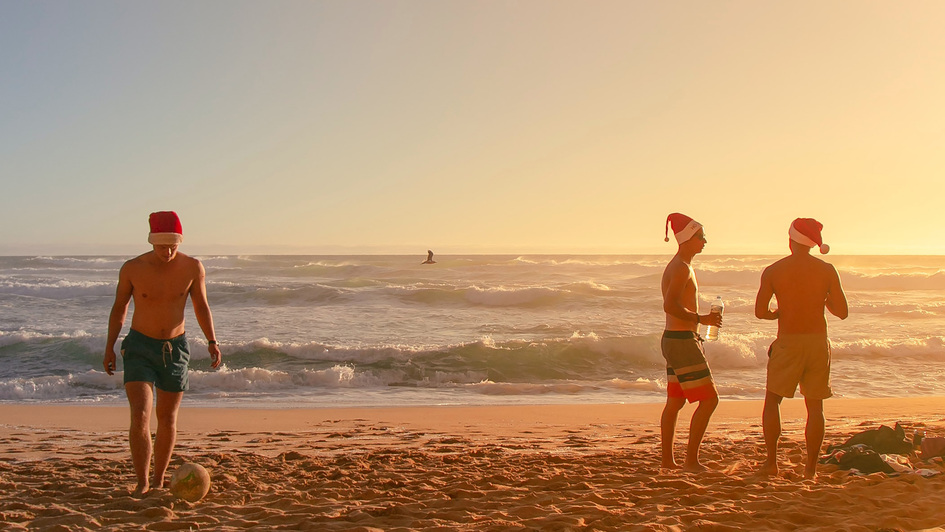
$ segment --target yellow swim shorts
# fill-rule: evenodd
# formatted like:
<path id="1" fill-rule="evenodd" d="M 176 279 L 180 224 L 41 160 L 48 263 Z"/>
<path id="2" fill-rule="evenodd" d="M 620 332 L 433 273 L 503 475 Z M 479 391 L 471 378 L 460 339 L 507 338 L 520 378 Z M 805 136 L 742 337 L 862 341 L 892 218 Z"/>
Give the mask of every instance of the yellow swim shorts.
<path id="1" fill-rule="evenodd" d="M 826 399 L 833 395 L 830 385 L 830 370 L 831 350 L 829 341 L 826 334 L 786 334 L 778 337 L 770 346 L 768 360 L 766 390 L 782 397 L 793 398 L 799 383 L 801 394 L 810 399 Z"/>

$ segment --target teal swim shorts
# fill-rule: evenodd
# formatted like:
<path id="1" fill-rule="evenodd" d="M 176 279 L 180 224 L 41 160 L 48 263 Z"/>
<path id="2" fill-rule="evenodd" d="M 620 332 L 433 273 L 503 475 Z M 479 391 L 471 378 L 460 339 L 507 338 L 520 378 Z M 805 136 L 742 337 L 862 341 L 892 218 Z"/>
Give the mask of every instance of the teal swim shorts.
<path id="1" fill-rule="evenodd" d="M 149 337 L 132 329 L 122 341 L 121 348 L 124 370 L 124 383 L 135 382 L 152 382 L 158 389 L 169 392 L 183 392 L 189 388 L 188 373 L 190 357 L 188 343 L 184 334 L 168 340 L 162 340 Z"/>

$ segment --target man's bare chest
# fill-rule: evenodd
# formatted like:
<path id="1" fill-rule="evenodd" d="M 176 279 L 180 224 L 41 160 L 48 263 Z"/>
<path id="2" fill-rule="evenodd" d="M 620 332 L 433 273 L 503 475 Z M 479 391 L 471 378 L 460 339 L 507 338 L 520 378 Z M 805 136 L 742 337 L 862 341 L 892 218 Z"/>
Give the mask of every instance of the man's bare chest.
<path id="1" fill-rule="evenodd" d="M 188 279 L 152 279 L 146 278 L 133 283 L 133 289 L 132 293 L 135 300 L 136 305 L 145 304 L 153 304 L 181 302 L 185 300 L 189 292 L 192 285 L 192 280 Z"/>

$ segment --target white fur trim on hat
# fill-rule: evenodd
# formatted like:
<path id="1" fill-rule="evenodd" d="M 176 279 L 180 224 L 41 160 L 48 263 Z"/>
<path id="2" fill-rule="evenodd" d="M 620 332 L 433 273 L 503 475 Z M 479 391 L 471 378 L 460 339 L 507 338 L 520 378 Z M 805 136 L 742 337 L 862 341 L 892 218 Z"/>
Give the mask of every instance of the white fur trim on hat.
<path id="1" fill-rule="evenodd" d="M 166 232 L 164 233 L 149 233 L 148 242 L 153 245 L 177 245 L 181 244 L 183 238 L 181 234 L 172 232 Z"/>
<path id="2" fill-rule="evenodd" d="M 691 220 L 684 229 L 674 235 L 678 244 L 681 244 L 691 239 L 703 226 L 699 223 L 694 220 Z"/>

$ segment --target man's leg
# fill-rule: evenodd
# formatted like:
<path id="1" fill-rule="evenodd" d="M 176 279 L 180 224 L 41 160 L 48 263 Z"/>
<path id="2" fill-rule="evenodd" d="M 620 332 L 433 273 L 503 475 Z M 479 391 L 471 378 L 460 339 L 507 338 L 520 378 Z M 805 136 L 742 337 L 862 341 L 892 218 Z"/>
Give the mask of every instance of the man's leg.
<path id="1" fill-rule="evenodd" d="M 701 444 L 709 423 L 711 416 L 719 403 L 719 399 L 716 395 L 698 402 L 698 406 L 693 414 L 690 424 L 689 441 L 686 460 L 683 468 L 688 471 L 701 471 L 707 469 L 700 463 L 699 456 Z"/>
<path id="2" fill-rule="evenodd" d="M 146 494 L 150 489 L 148 476 L 152 451 L 150 426 L 153 398 L 151 384 L 147 382 L 131 382 L 124 384 L 130 407 L 130 418 L 129 441 L 137 482 L 134 495 L 140 497 Z"/>
<path id="3" fill-rule="evenodd" d="M 767 390 L 764 404 L 762 424 L 767 456 L 766 460 L 761 469 L 761 473 L 775 476 L 779 473 L 777 458 L 781 428 L 780 405 L 782 397 Z"/>
<path id="4" fill-rule="evenodd" d="M 155 488 L 162 488 L 164 484 L 164 478 L 176 442 L 177 422 L 177 416 L 180 404 L 183 396 L 183 392 L 169 392 L 157 389 L 157 396 L 156 415 L 158 424 L 155 441 L 154 456 L 154 474 L 151 486 Z"/>
<path id="5" fill-rule="evenodd" d="M 685 398 L 681 397 L 667 397 L 667 401 L 661 416 L 661 432 L 662 460 L 661 467 L 666 468 L 679 468 L 678 464 L 675 462 L 674 453 L 675 429 L 679 411 L 682 409 L 686 402 Z"/>
<path id="6" fill-rule="evenodd" d="M 805 469 L 805 478 L 813 478 L 816 474 L 816 467 L 819 457 L 820 451 L 825 435 L 825 419 L 822 399 L 811 399 L 805 398 L 808 414 L 807 422 L 805 432 L 805 436 L 807 447 L 807 459 Z"/>

